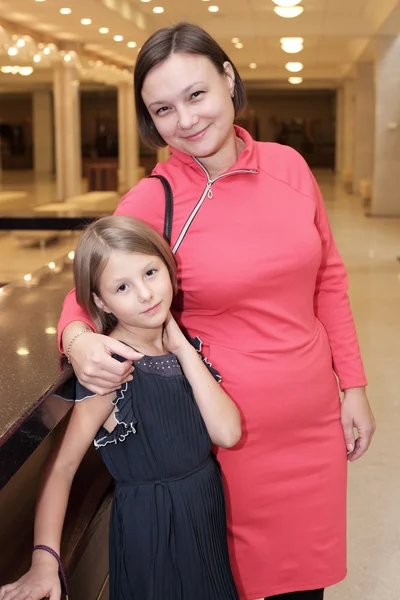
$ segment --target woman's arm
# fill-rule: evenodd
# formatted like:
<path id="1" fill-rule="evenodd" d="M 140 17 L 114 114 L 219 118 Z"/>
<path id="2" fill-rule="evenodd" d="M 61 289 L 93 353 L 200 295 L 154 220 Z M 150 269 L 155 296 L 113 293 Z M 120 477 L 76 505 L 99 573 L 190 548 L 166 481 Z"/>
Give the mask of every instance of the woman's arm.
<path id="1" fill-rule="evenodd" d="M 104 423 L 114 410 L 112 402 L 116 394 L 100 397 L 94 396 L 74 405 L 67 429 L 58 450 L 47 470 L 37 505 L 35 521 L 34 545 L 47 545 L 60 554 L 62 531 L 72 482 L 76 472 L 84 456 L 100 427 Z M 20 600 L 39 600 L 50 595 L 51 600 L 60 598 L 60 587 L 58 577 L 58 564 L 55 558 L 46 551 L 38 550 L 33 553 L 31 569 L 15 583 L 2 587 L 0 591 L 0 600 L 10 600 L 16 597 Z"/>
<path id="2" fill-rule="evenodd" d="M 164 332 L 164 343 L 167 348 L 176 355 L 192 388 L 195 399 L 207 428 L 212 442 L 220 447 L 227 448 L 234 446 L 241 438 L 241 423 L 240 414 L 237 407 L 216 381 L 202 361 L 195 348 L 188 342 L 175 321 L 170 314 L 167 321 Z"/>

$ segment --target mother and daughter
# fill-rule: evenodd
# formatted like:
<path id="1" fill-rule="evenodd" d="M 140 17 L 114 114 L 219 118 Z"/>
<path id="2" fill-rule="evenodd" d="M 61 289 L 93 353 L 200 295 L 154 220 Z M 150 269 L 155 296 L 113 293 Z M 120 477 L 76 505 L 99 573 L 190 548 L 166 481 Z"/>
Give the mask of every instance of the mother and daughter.
<path id="1" fill-rule="evenodd" d="M 169 146 L 172 156 L 153 171 L 169 180 L 174 196 L 171 243 L 176 259 L 158 233 L 164 230 L 165 192 L 157 179 L 144 179 L 123 198 L 114 217 L 99 220 L 85 231 L 76 252 L 74 268 L 76 289 L 67 296 L 59 324 L 60 348 L 64 348 L 78 378 L 77 399 L 65 437 L 51 467 L 38 503 L 32 568 L 19 581 L 0 589 L 0 600 L 59 600 L 63 572 L 59 554 L 62 525 L 72 478 L 92 439 L 116 482 L 110 532 L 110 600 L 323 600 L 324 588 L 340 581 L 346 574 L 346 491 L 347 461 L 357 460 L 368 448 L 376 425 L 365 393 L 366 380 L 347 294 L 347 274 L 334 242 L 319 188 L 303 158 L 289 147 L 255 141 L 233 121 L 245 105 L 245 89 L 236 68 L 216 41 L 196 25 L 182 23 L 155 32 L 140 50 L 135 69 L 135 95 L 139 129 L 143 140 L 154 147 Z"/>

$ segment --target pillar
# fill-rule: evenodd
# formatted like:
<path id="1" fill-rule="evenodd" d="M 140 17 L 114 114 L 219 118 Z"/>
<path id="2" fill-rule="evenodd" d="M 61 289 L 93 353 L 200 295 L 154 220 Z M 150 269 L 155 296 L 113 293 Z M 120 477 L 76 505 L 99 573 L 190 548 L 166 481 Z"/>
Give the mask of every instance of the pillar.
<path id="1" fill-rule="evenodd" d="M 374 65 L 372 62 L 362 62 L 356 64 L 355 93 L 355 136 L 354 155 L 353 188 L 354 192 L 358 194 L 360 191 L 360 183 L 364 180 L 372 180 L 373 173 L 374 153 L 375 113 L 375 98 Z"/>
<path id="2" fill-rule="evenodd" d="M 400 35 L 380 37 L 376 39 L 375 90 L 376 103 L 375 120 L 375 140 L 374 171 L 371 208 L 371 215 L 395 216 L 400 217 L 399 173 L 400 167 Z"/>
<path id="3" fill-rule="evenodd" d="M 133 187 L 140 179 L 141 173 L 139 166 L 139 148 L 138 133 L 135 109 L 135 104 L 133 84 L 133 81 L 123 81 L 118 86 L 118 129 L 119 151 L 119 186 L 122 191 L 126 191 Z"/>
<path id="4" fill-rule="evenodd" d="M 54 96 L 54 116 L 55 134 L 56 168 L 57 200 L 65 200 L 81 193 L 82 164 L 81 151 L 80 110 L 79 83 L 77 72 L 73 65 L 61 60 L 55 64 L 53 76 Z"/>
<path id="5" fill-rule="evenodd" d="M 343 137 L 343 165 L 342 174 L 345 185 L 347 191 L 351 192 L 354 166 L 354 139 L 355 141 L 354 129 L 355 125 L 354 120 L 355 105 L 354 98 L 354 80 L 350 79 L 346 79 L 344 82 L 343 91 L 343 114 L 344 118 Z"/>
<path id="6" fill-rule="evenodd" d="M 344 91 L 343 87 L 339 87 L 336 91 L 336 111 L 335 134 L 335 170 L 336 174 L 341 174 L 344 167 L 344 96 Z"/>
<path id="7" fill-rule="evenodd" d="M 48 175 L 53 172 L 54 160 L 53 115 L 53 105 L 52 96 L 50 91 L 35 91 L 32 96 L 33 104 L 33 132 L 34 154 L 34 169 L 36 174 L 43 175 Z"/>

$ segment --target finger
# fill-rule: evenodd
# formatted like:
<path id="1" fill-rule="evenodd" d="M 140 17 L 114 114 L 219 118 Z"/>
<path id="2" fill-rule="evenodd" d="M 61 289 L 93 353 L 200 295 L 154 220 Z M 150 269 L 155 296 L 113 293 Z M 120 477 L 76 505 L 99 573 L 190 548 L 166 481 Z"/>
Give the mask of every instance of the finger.
<path id="1" fill-rule="evenodd" d="M 61 600 L 61 586 L 57 586 L 53 588 L 52 589 L 49 596 L 49 600 Z"/>
<path id="2" fill-rule="evenodd" d="M 141 353 L 129 346 L 119 341 L 112 338 L 108 338 L 107 344 L 110 354 L 117 354 L 127 360 L 138 360 L 144 356 Z"/>
<path id="3" fill-rule="evenodd" d="M 349 457 L 350 462 L 353 462 L 359 459 L 367 450 L 370 444 L 372 437 L 372 429 L 370 433 L 360 432 L 359 436 L 356 441 L 355 449 L 354 450 Z"/>
<path id="4" fill-rule="evenodd" d="M 13 583 L 5 585 L 0 588 L 0 600 L 8 599 L 11 598 L 11 594 L 19 587 L 18 581 Z"/>
<path id="5" fill-rule="evenodd" d="M 342 425 L 345 442 L 347 451 L 349 453 L 353 452 L 355 449 L 355 439 L 353 426 L 352 422 L 342 421 Z"/>

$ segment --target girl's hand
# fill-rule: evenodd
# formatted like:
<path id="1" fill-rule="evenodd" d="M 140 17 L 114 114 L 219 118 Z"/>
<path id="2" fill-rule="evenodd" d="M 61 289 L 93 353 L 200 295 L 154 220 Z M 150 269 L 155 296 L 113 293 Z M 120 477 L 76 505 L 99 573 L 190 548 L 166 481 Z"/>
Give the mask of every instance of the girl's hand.
<path id="1" fill-rule="evenodd" d="M 349 461 L 353 462 L 358 459 L 365 453 L 369 446 L 376 428 L 375 421 L 364 388 L 352 388 L 344 391 L 344 398 L 341 407 L 341 419 Z M 353 430 L 356 429 L 358 434 L 356 439 Z"/>
<path id="2" fill-rule="evenodd" d="M 55 569 L 54 565 L 33 565 L 27 573 L 14 583 L 0 587 L 0 600 L 41 600 L 48 597 L 51 600 L 61 600 L 61 587 L 57 567 Z"/>
<path id="3" fill-rule="evenodd" d="M 121 387 L 125 383 L 133 379 L 132 375 L 134 368 L 131 361 L 144 357 L 125 344 L 108 336 L 89 332 L 78 337 L 74 342 L 71 348 L 70 357 L 76 376 L 81 384 L 97 395 L 106 395 Z M 125 358 L 125 362 L 120 362 L 112 358 L 112 354 L 116 354 Z"/>
<path id="4" fill-rule="evenodd" d="M 181 330 L 173 317 L 171 313 L 169 313 L 164 325 L 163 338 L 163 344 L 166 349 L 170 352 L 178 356 L 181 351 L 189 344 Z"/>

